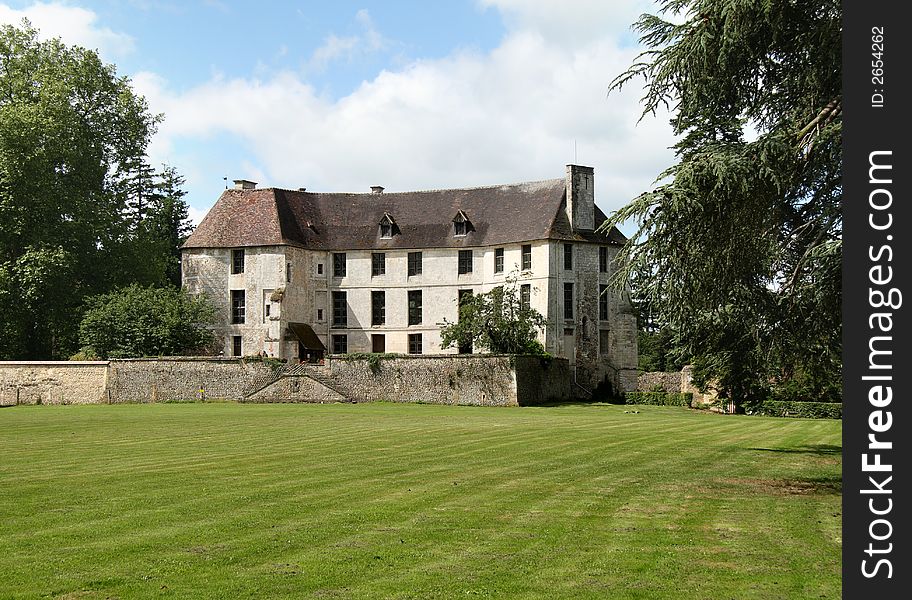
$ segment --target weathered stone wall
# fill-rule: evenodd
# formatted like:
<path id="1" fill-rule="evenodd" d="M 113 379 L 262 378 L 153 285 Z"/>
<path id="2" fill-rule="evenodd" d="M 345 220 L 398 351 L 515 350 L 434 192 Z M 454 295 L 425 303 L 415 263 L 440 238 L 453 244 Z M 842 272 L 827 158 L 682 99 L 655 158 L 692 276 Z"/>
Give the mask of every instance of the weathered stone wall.
<path id="1" fill-rule="evenodd" d="M 636 391 L 641 392 L 662 391 L 670 393 L 677 393 L 682 392 L 682 373 L 678 371 L 672 372 L 644 372 L 639 374 L 637 382 Z"/>
<path id="2" fill-rule="evenodd" d="M 61 361 L 35 362 L 1 361 L 0 366 L 0 405 L 33 404 L 79 404 L 100 403 L 106 401 L 106 385 L 108 370 L 108 362 L 77 362 Z"/>
<path id="3" fill-rule="evenodd" d="M 381 359 L 379 363 L 373 370 L 367 360 L 330 359 L 327 363 L 328 378 L 344 389 L 350 398 L 360 401 L 381 401 L 500 406 L 518 404 L 514 369 L 509 356 L 493 356 L 479 357 L 467 356 L 419 356 Z"/>
<path id="4" fill-rule="evenodd" d="M 262 362 L 248 362 L 240 359 L 222 358 L 182 358 L 123 359 L 110 361 L 109 387 L 111 402 L 146 402 L 183 401 L 199 399 L 228 399 L 239 400 L 254 387 L 258 378 L 268 377 L 272 370 Z"/>
<path id="5" fill-rule="evenodd" d="M 499 406 L 530 405 L 567 400 L 571 397 L 571 371 L 566 359 L 531 357 L 454 355 L 450 356 L 415 356 L 383 358 L 373 364 L 367 359 L 329 359 L 325 366 L 297 366 L 294 372 L 275 379 L 271 368 L 264 363 L 230 358 L 183 358 L 125 359 L 105 362 L 0 363 L 0 404 L 19 404 L 134 403 L 223 399 L 253 402 L 308 402 L 381 401 Z"/>

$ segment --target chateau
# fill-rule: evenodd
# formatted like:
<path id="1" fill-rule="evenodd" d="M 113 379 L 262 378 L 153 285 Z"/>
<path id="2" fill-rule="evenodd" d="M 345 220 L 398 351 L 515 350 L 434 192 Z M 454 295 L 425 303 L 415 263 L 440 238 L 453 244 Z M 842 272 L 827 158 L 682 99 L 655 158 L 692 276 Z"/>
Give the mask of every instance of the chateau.
<path id="1" fill-rule="evenodd" d="M 589 391 L 606 380 L 618 391 L 636 390 L 637 363 L 636 324 L 627 297 L 609 289 L 614 259 L 625 239 L 615 228 L 605 234 L 595 230 L 606 217 L 594 202 L 593 168 L 568 164 L 565 178 L 500 186 L 390 193 L 377 185 L 368 193 L 326 193 L 272 188 L 258 189 L 255 182 L 236 180 L 235 188 L 224 192 L 182 248 L 183 285 L 190 293 L 205 293 L 218 308 L 217 336 L 224 342 L 224 354 L 238 356 L 260 354 L 295 360 L 319 360 L 325 353 L 380 352 L 411 354 L 470 353 L 472 348 L 441 348 L 439 332 L 444 320 L 457 321 L 459 298 L 464 294 L 483 293 L 514 278 L 522 299 L 545 316 L 549 324 L 539 337 L 548 353 L 569 359 L 577 384 Z"/>

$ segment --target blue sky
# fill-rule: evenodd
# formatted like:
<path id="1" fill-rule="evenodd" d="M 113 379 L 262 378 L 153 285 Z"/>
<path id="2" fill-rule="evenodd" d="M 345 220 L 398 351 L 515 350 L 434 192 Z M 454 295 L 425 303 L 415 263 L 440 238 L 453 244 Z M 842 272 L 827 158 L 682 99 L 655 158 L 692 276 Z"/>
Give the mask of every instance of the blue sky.
<path id="1" fill-rule="evenodd" d="M 72 0 L 49 2 L 0 0 L 0 22 L 17 23 L 26 16 L 44 35 L 98 50 L 103 59 L 113 64 L 165 119 L 149 150 L 153 164 L 169 163 L 185 175 L 192 216 L 198 221 L 231 179 L 253 179 L 261 185 L 327 191 L 368 191 L 370 185 L 383 185 L 390 191 L 483 185 L 560 177 L 569 161 L 596 168 L 596 199 L 604 211 L 615 209 L 651 186 L 653 179 L 672 162 L 667 114 L 638 124 L 640 90 L 635 87 L 606 98 L 608 82 L 628 65 L 638 50 L 629 26 L 641 12 L 652 9 L 649 2 L 588 0 L 471 0 L 444 2 L 299 1 L 235 2 L 224 0 Z"/>

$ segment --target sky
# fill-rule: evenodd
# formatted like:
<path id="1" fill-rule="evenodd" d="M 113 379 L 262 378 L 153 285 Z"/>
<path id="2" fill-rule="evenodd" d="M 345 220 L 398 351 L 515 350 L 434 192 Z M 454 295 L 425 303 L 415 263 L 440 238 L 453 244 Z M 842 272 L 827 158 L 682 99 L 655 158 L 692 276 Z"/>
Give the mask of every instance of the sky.
<path id="1" fill-rule="evenodd" d="M 641 49 L 630 26 L 642 12 L 655 12 L 652 3 L 641 0 L 545 0 L 361 1 L 97 0 L 26 1 L 0 0 L 0 23 L 19 24 L 24 17 L 46 37 L 94 49 L 145 97 L 152 112 L 165 116 L 148 150 L 152 166 L 173 165 L 185 178 L 191 217 L 197 223 L 234 179 L 251 179 L 261 186 L 332 192 L 368 192 L 374 184 L 396 191 L 483 186 L 563 177 L 568 162 L 595 167 L 595 202 L 608 214 L 652 187 L 657 176 L 673 162 L 673 139 L 667 113 L 641 119 L 641 83 L 608 95 L 610 81 L 629 66 Z"/>

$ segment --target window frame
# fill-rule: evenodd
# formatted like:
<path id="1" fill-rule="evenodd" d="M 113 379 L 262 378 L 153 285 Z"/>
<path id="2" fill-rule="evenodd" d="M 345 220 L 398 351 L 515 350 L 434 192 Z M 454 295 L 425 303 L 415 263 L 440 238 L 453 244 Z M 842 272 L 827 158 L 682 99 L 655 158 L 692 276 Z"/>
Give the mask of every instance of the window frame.
<path id="1" fill-rule="evenodd" d="M 574 308 L 574 284 L 571 282 L 564 282 L 563 287 L 563 315 L 565 320 L 573 320 L 575 311 Z M 569 299 L 567 298 L 569 293 Z"/>
<path id="2" fill-rule="evenodd" d="M 332 352 L 334 354 L 348 354 L 348 334 L 332 334 L 331 338 Z"/>
<path id="3" fill-rule="evenodd" d="M 564 270 L 571 271 L 573 270 L 573 244 L 569 243 L 565 243 L 563 246 L 563 256 Z"/>
<path id="4" fill-rule="evenodd" d="M 407 295 L 407 320 L 408 326 L 421 325 L 423 318 L 423 297 L 422 290 L 408 290 Z"/>
<path id="5" fill-rule="evenodd" d="M 463 275 L 473 273 L 473 269 L 474 253 L 470 248 L 469 250 L 458 250 L 458 258 L 457 271 L 458 275 Z"/>
<path id="6" fill-rule="evenodd" d="M 521 271 L 528 271 L 532 270 L 532 244 L 525 244 L 521 246 Z"/>
<path id="7" fill-rule="evenodd" d="M 606 321 L 609 319 L 608 284 L 599 284 L 599 302 L 598 306 L 599 320 Z"/>
<path id="8" fill-rule="evenodd" d="M 347 276 L 347 258 L 346 253 L 332 253 L 333 259 L 333 278 L 343 278 Z"/>
<path id="9" fill-rule="evenodd" d="M 494 255 L 494 273 L 504 273 L 504 265 L 505 249 L 501 247 L 502 248 L 495 248 Z"/>
<path id="10" fill-rule="evenodd" d="M 246 289 L 231 289 L 230 294 L 231 320 L 231 324 L 245 324 L 246 320 Z"/>
<path id="11" fill-rule="evenodd" d="M 608 273 L 608 248 L 605 246 L 599 246 L 599 273 Z"/>
<path id="12" fill-rule="evenodd" d="M 371 326 L 381 326 L 386 324 L 385 305 L 385 290 L 371 290 Z"/>
<path id="13" fill-rule="evenodd" d="M 521 309 L 526 310 L 531 309 L 531 284 L 520 284 L 520 305 Z"/>
<path id="14" fill-rule="evenodd" d="M 423 253 L 420 251 L 415 251 L 413 252 L 408 252 L 407 261 L 407 276 L 411 277 L 423 274 Z"/>
<path id="15" fill-rule="evenodd" d="M 419 355 L 423 354 L 423 333 L 410 333 L 408 336 L 408 354 L 413 355 Z"/>
<path id="16" fill-rule="evenodd" d="M 332 300 L 332 328 L 348 328 L 348 322 L 347 292 L 336 290 L 332 292 L 331 302 Z"/>
<path id="17" fill-rule="evenodd" d="M 386 274 L 385 265 L 386 267 L 385 252 L 375 252 L 371 254 L 371 276 L 374 277 L 382 276 Z"/>
<path id="18" fill-rule="evenodd" d="M 236 249 L 232 249 L 231 254 L 231 275 L 242 274 L 245 272 L 245 248 L 238 248 Z"/>

